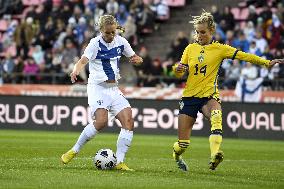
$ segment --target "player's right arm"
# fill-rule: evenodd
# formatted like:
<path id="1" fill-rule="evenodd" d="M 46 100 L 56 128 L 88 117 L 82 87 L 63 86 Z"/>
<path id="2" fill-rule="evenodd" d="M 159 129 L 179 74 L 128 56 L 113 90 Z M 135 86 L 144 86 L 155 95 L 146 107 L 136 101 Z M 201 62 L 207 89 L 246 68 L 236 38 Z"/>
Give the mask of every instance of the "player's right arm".
<path id="1" fill-rule="evenodd" d="M 180 62 L 175 64 L 174 64 L 172 68 L 173 70 L 173 74 L 174 72 L 175 77 L 180 78 L 182 78 L 186 72 L 188 68 L 188 67 L 187 65 Z"/>
<path id="2" fill-rule="evenodd" d="M 77 77 L 82 70 L 88 62 L 89 61 L 87 57 L 83 56 L 82 56 L 80 60 L 75 64 L 72 72 L 70 75 L 71 79 L 71 82 L 74 83 L 77 79 Z"/>
<path id="3" fill-rule="evenodd" d="M 173 70 L 174 75 L 178 78 L 180 78 L 184 76 L 184 75 L 188 70 L 188 62 L 189 46 L 187 46 L 184 51 L 181 59 L 181 62 L 174 64 L 172 68 Z"/>
<path id="4" fill-rule="evenodd" d="M 89 43 L 84 51 L 84 52 L 80 59 L 74 66 L 72 73 L 70 74 L 71 80 L 72 83 L 76 82 L 77 78 L 77 77 L 81 71 L 82 71 L 85 66 L 89 61 L 90 60 L 95 56 L 97 52 L 96 43 L 97 43 L 96 38 L 93 38 Z"/>

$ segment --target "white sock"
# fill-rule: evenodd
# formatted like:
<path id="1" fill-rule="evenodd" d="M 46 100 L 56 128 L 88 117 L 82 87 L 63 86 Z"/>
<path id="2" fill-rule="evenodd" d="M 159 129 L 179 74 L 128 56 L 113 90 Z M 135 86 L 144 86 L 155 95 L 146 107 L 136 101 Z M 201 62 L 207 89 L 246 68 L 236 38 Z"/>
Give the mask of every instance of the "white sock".
<path id="1" fill-rule="evenodd" d="M 129 148 L 131 144 L 133 136 L 133 131 L 131 131 L 121 128 L 121 130 L 117 140 L 117 150 L 116 154 L 117 158 L 117 164 L 124 161 L 125 155 Z"/>
<path id="2" fill-rule="evenodd" d="M 92 123 L 89 123 L 84 129 L 81 133 L 76 143 L 73 147 L 72 149 L 77 153 L 78 153 L 85 143 L 86 143 L 94 137 L 98 131 L 97 131 Z"/>

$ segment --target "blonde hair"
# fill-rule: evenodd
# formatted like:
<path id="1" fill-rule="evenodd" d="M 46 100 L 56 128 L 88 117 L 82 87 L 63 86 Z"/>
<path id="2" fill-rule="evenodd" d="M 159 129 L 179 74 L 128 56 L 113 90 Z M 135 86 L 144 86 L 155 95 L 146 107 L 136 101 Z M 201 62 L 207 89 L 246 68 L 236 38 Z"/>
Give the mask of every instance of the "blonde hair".
<path id="1" fill-rule="evenodd" d="M 125 31 L 125 28 L 119 25 L 117 21 L 114 16 L 110 15 L 104 15 L 100 16 L 100 17 L 97 24 L 98 25 L 100 30 L 106 25 L 114 25 L 118 26 L 115 28 L 117 29 L 122 33 L 126 32 Z"/>
<path id="2" fill-rule="evenodd" d="M 206 12 L 203 8 L 202 14 L 199 16 L 192 16 L 193 20 L 189 22 L 194 25 L 195 28 L 198 24 L 202 24 L 207 23 L 208 29 L 214 33 L 215 33 L 216 29 L 216 23 L 214 22 L 214 18 L 212 14 L 208 12 Z M 195 35 L 194 37 L 196 41 L 197 37 L 197 36 Z"/>

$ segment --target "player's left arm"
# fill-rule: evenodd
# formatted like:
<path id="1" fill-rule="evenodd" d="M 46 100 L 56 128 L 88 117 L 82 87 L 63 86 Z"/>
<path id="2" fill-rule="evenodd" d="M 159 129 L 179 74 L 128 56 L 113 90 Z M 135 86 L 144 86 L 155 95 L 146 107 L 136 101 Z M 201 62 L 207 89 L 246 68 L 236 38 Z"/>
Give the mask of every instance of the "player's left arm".
<path id="1" fill-rule="evenodd" d="M 121 37 L 121 39 L 123 43 L 124 47 L 124 51 L 121 53 L 123 54 L 127 57 L 129 58 L 129 62 L 136 65 L 139 65 L 143 63 L 143 59 L 139 56 L 136 54 L 135 53 L 132 48 L 128 41 L 123 37 Z"/>
<path id="2" fill-rule="evenodd" d="M 246 53 L 228 45 L 222 45 L 221 48 L 223 48 L 223 52 L 225 52 L 224 58 L 237 59 L 241 60 L 255 64 L 262 66 L 264 66 L 269 69 L 273 67 L 274 65 L 278 63 L 280 64 L 284 64 L 284 59 L 282 59 L 268 60 L 253 54 L 247 53 Z"/>
<path id="3" fill-rule="evenodd" d="M 284 59 L 280 59 L 268 60 L 253 54 L 247 53 L 240 51 L 238 53 L 237 51 L 236 58 L 247 62 L 248 62 L 263 66 L 264 66 L 269 69 L 273 67 L 274 65 L 278 63 L 280 64 L 284 64 Z"/>

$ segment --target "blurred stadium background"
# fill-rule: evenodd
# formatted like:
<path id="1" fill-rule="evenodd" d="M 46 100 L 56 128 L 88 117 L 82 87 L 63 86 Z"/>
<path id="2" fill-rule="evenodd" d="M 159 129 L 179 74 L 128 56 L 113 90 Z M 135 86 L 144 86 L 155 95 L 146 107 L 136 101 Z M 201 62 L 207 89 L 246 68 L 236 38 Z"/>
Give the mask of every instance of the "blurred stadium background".
<path id="1" fill-rule="evenodd" d="M 180 60 L 184 48 L 191 42 L 194 31 L 190 22 L 192 16 L 200 14 L 203 9 L 213 14 L 217 24 L 216 40 L 231 45 L 244 51 L 271 59 L 284 57 L 284 0 L 278 0 L 16 0 L 12 1 L 0 0 L 0 163 L 0 188 L 55 188 L 59 187 L 74 188 L 87 187 L 114 188 L 129 188 L 119 184 L 125 182 L 130 188 L 132 184 L 140 188 L 177 188 L 188 184 L 196 188 L 241 188 L 284 188 L 284 153 L 283 149 L 284 131 L 284 65 L 277 65 L 269 71 L 245 62 L 224 60 L 219 73 L 219 86 L 223 103 L 223 114 L 224 136 L 231 139 L 226 139 L 224 143 L 228 159 L 219 173 L 209 174 L 206 168 L 198 165 L 207 161 L 208 151 L 207 137 L 210 129 L 208 121 L 200 114 L 194 127 L 193 139 L 200 144 L 192 144 L 193 154 L 189 156 L 193 166 L 192 173 L 186 175 L 178 172 L 173 165 L 168 167 L 170 161 L 171 145 L 176 139 L 178 104 L 185 81 L 174 78 L 170 67 Z M 57 158 L 76 140 L 78 133 L 88 121 L 89 115 L 86 96 L 86 85 L 88 74 L 88 68 L 81 74 L 78 84 L 71 85 L 69 74 L 91 38 L 98 34 L 97 20 L 102 14 L 112 14 L 127 31 L 121 35 L 128 39 L 137 54 L 144 58 L 144 65 L 135 66 L 122 59 L 120 64 L 122 77 L 120 81 L 121 89 L 132 104 L 137 137 L 129 156 L 130 165 L 138 170 L 136 174 L 101 173 L 92 169 L 91 158 L 95 151 L 106 146 L 115 147 L 115 143 L 105 142 L 110 138 L 114 139 L 115 135 L 102 134 L 97 146 L 95 141 L 82 153 L 76 162 L 67 169 L 57 164 Z M 105 132 L 118 132 L 118 122 L 110 123 Z M 117 185 L 108 182 L 107 176 L 117 180 Z M 58 180 L 63 177 L 78 178 L 72 181 L 68 179 Z M 135 154 L 142 154 L 142 160 Z M 32 130 L 49 130 L 37 132 Z M 96 179 L 89 176 L 95 174 Z M 65 131 L 75 131 L 75 134 Z"/>

